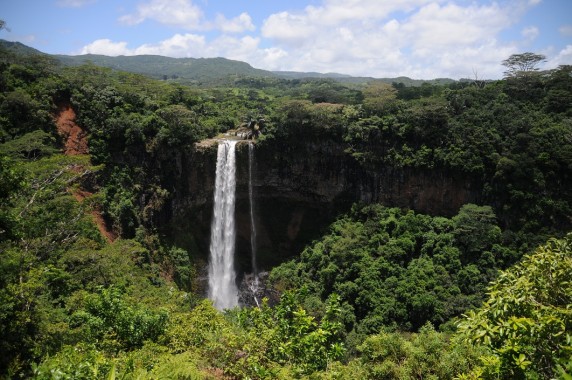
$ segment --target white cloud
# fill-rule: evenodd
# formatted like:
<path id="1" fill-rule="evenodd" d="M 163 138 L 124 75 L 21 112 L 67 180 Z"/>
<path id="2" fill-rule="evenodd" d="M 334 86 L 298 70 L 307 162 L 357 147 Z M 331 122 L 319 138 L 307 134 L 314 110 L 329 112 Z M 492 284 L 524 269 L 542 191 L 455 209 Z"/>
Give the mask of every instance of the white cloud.
<path id="1" fill-rule="evenodd" d="M 287 66 L 281 66 L 285 62 L 289 62 L 288 57 L 288 52 L 280 48 L 273 47 L 271 48 L 263 49 L 257 51 L 257 55 L 249 60 L 252 65 L 258 68 L 265 68 L 271 70 L 291 70 L 291 67 Z"/>
<path id="2" fill-rule="evenodd" d="M 188 34 L 176 34 L 170 38 L 155 44 L 145 44 L 138 47 L 133 50 L 133 55 L 139 55 L 143 54 L 152 55 L 158 55 L 181 58 L 182 57 L 198 57 L 207 56 L 207 44 L 204 36 L 200 35 L 187 33 Z"/>
<path id="3" fill-rule="evenodd" d="M 188 29 L 197 29 L 201 28 L 203 17 L 203 13 L 201 9 L 193 4 L 191 0 L 151 0 L 148 2 L 139 4 L 136 13 L 125 15 L 120 18 L 121 22 L 130 25 L 138 24 L 148 19 L 156 21 L 164 24 L 181 27 Z"/>
<path id="4" fill-rule="evenodd" d="M 114 42 L 108 39 L 99 39 L 85 46 L 80 50 L 79 54 L 97 54 L 113 56 L 124 55 L 133 55 L 127 48 L 127 42 Z"/>
<path id="5" fill-rule="evenodd" d="M 274 39 L 279 43 L 298 45 L 307 39 L 319 32 L 316 25 L 312 25 L 304 15 L 296 15 L 285 12 L 281 12 L 279 13 L 273 14 L 267 19 L 265 21 L 262 27 L 262 35 L 267 38 Z"/>
<path id="6" fill-rule="evenodd" d="M 444 0 L 386 0 L 382 1 L 376 0 L 324 0 L 323 6 L 317 7 L 310 6 L 306 8 L 306 12 L 312 21 L 324 25 L 335 25 L 340 22 L 361 20 L 382 19 L 387 17 L 393 12 L 399 11 L 408 13 L 420 6 L 434 2 L 441 2 Z"/>
<path id="7" fill-rule="evenodd" d="M 249 14 L 244 12 L 238 16 L 232 19 L 227 19 L 224 15 L 220 14 L 216 15 L 215 23 L 216 29 L 229 33 L 240 33 L 246 31 L 252 31 L 256 29 Z"/>
<path id="8" fill-rule="evenodd" d="M 551 68 L 555 68 L 560 65 L 572 65 L 572 45 L 568 45 L 559 52 L 551 58 L 547 59 L 547 64 L 544 66 Z"/>
<path id="9" fill-rule="evenodd" d="M 36 35 L 30 34 L 32 35 L 21 35 L 17 37 L 14 41 L 16 40 L 23 43 L 28 44 L 32 44 L 40 40 Z"/>
<path id="10" fill-rule="evenodd" d="M 423 51 L 428 50 L 431 54 L 440 53 L 454 49 L 488 42 L 510 22 L 509 12 L 504 10 L 494 3 L 489 6 L 474 6 L 462 7 L 451 3 L 442 7 L 435 3 L 433 3 L 422 8 L 408 20 L 402 28 L 414 50 Z"/>
<path id="11" fill-rule="evenodd" d="M 180 28 L 187 30 L 210 30 L 214 29 L 222 31 L 224 33 L 241 33 L 247 31 L 252 31 L 256 29 L 249 14 L 244 12 L 234 18 L 228 19 L 224 14 L 217 14 L 214 21 L 210 21 L 205 18 L 204 13 L 200 7 L 194 4 L 192 0 L 148 0 L 147 2 L 139 4 L 135 13 L 128 14 L 120 17 L 119 21 L 127 25 L 134 25 L 139 24 L 147 20 L 152 20 L 162 24 Z"/>
<path id="12" fill-rule="evenodd" d="M 526 9 L 534 4 L 523 1 L 504 5 L 494 2 L 481 3 L 438 0 L 389 0 L 381 2 L 377 0 L 324 0 L 320 6 L 310 6 L 299 12 L 281 12 L 270 15 L 264 22 L 261 29 L 263 37 L 269 39 L 286 52 L 279 66 L 306 71 L 336 71 L 356 75 L 389 76 L 405 75 L 466 77 L 472 75 L 472 68 L 477 68 L 481 76 L 498 77 L 503 73 L 500 62 L 516 51 L 515 43 L 500 43 L 497 37 L 500 32 L 515 23 Z M 532 28 L 526 31 L 526 38 L 531 39 L 539 31 Z"/>
<path id="13" fill-rule="evenodd" d="M 538 28 L 534 26 L 524 28 L 521 32 L 521 34 L 526 40 L 531 41 L 532 41 L 537 38 L 539 34 L 539 30 Z"/>
<path id="14" fill-rule="evenodd" d="M 335 28 L 343 25 L 358 26 L 356 27 L 371 25 L 372 20 L 381 20 L 396 11 L 409 12 L 421 5 L 440 0 L 386 0 L 382 1 L 376 0 L 324 0 L 323 6 L 307 6 L 303 12 L 281 12 L 270 15 L 264 22 L 262 28 L 262 36 L 273 39 L 276 43 L 297 44 L 319 33 L 327 33 L 329 28 Z"/>
<path id="15" fill-rule="evenodd" d="M 125 56 L 136 55 L 160 55 L 174 57 L 201 57 L 207 52 L 206 43 L 204 36 L 193 34 L 176 34 L 170 38 L 155 44 L 144 44 L 134 48 L 128 48 L 126 42 L 115 42 L 108 39 L 103 39 L 97 40 L 85 46 L 81 49 L 80 54 L 99 54 L 112 56 L 127 55 Z"/>

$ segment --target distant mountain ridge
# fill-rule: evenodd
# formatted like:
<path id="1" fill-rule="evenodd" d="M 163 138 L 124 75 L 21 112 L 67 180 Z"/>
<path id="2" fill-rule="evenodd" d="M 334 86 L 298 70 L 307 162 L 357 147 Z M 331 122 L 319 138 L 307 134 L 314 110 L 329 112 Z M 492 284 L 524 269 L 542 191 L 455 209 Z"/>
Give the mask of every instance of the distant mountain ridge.
<path id="1" fill-rule="evenodd" d="M 19 42 L 5 41 L 7 40 L 0 39 L 0 48 L 4 49 L 14 54 L 22 55 L 26 56 L 33 55 L 49 55 Z"/>
<path id="2" fill-rule="evenodd" d="M 175 58 L 153 55 L 119 56 L 114 57 L 101 55 L 86 54 L 77 56 L 59 55 L 54 55 L 63 65 L 74 66 L 85 64 L 90 62 L 96 65 L 123 71 L 138 73 L 158 79 L 184 79 L 192 81 L 209 82 L 222 78 L 237 77 L 271 77 L 275 76 L 272 72 L 254 68 L 246 62 L 237 61 L 224 58 Z"/>
<path id="3" fill-rule="evenodd" d="M 373 80 L 381 80 L 388 83 L 402 83 L 407 86 L 419 86 L 424 83 L 441 84 L 456 82 L 452 79 L 443 78 L 428 80 L 411 79 L 407 77 L 389 78 L 357 77 L 345 74 L 335 73 L 302 72 L 288 71 L 270 71 L 254 68 L 248 63 L 220 57 L 216 58 L 175 58 L 156 55 L 110 56 L 92 54 L 80 55 L 51 55 L 47 54 L 18 42 L 12 42 L 0 39 L 0 48 L 16 54 L 26 56 L 39 54 L 51 57 L 55 59 L 65 66 L 77 66 L 89 63 L 111 69 L 136 73 L 162 80 L 175 80 L 187 83 L 207 84 L 226 83 L 234 79 L 252 77 L 250 78 L 305 79 L 311 78 L 322 79 L 330 79 L 345 83 L 366 83 Z"/>

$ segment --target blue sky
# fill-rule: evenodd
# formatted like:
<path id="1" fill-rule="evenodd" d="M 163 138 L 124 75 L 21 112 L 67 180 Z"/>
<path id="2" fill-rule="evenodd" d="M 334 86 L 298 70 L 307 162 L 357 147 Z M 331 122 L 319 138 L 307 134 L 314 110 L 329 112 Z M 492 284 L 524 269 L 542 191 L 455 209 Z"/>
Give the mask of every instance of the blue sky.
<path id="1" fill-rule="evenodd" d="M 572 0 L 291 0 L 285 1 L 253 0 L 0 0 L 0 18 L 6 22 L 9 29 L 0 31 L 0 38 L 20 42 L 50 54 L 94 54 L 117 55 L 154 54 L 176 57 L 224 57 L 248 62 L 254 67 L 271 70 L 334 72 L 356 75 L 380 77 L 408 76 L 413 78 L 426 79 L 441 77 L 457 78 L 501 78 L 504 70 L 501 62 L 512 54 L 530 51 L 546 55 L 547 61 L 542 68 L 554 68 L 561 64 L 572 64 Z"/>

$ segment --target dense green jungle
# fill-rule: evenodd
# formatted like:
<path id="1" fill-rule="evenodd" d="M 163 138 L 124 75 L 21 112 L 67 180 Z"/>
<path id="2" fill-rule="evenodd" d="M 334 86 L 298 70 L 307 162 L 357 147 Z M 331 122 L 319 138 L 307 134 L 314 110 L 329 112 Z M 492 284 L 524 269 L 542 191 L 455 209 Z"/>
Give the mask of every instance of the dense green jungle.
<path id="1" fill-rule="evenodd" d="M 572 379 L 572 181 L 572 65 L 544 71 L 518 66 L 529 54 L 507 57 L 505 79 L 428 82 L 415 86 L 372 79 L 362 83 L 323 78 L 252 77 L 236 75 L 208 84 L 183 83 L 170 77 L 160 80 L 90 64 L 66 66 L 50 55 L 24 53 L 2 47 L 0 59 L 0 378 L 74 379 Z M 263 127 L 254 143 L 257 177 L 254 184 L 261 230 L 260 262 L 265 270 L 263 301 L 219 312 L 206 297 L 204 287 L 208 245 L 217 136 L 236 133 L 252 120 Z M 247 273 L 249 234 L 239 229 L 237 251 L 241 277 Z M 247 196 L 244 182 L 237 184 L 237 220 Z M 246 141 L 238 147 L 237 161 L 246 162 Z"/>

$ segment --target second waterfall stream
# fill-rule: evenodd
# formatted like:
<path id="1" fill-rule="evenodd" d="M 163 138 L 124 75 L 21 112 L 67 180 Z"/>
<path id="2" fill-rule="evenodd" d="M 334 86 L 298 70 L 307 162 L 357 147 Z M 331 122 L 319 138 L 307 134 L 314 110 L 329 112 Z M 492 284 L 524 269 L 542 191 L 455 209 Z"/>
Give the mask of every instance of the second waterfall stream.
<path id="1" fill-rule="evenodd" d="M 255 209 L 254 199 L 253 178 L 254 149 L 254 144 L 250 143 L 249 146 L 249 200 L 250 206 L 251 240 L 251 258 L 252 274 L 253 278 L 250 286 L 250 290 L 253 296 L 253 298 L 257 306 L 260 306 L 257 296 L 259 289 L 259 283 L 257 262 L 256 253 L 256 245 L 257 237 L 256 232 Z"/>

